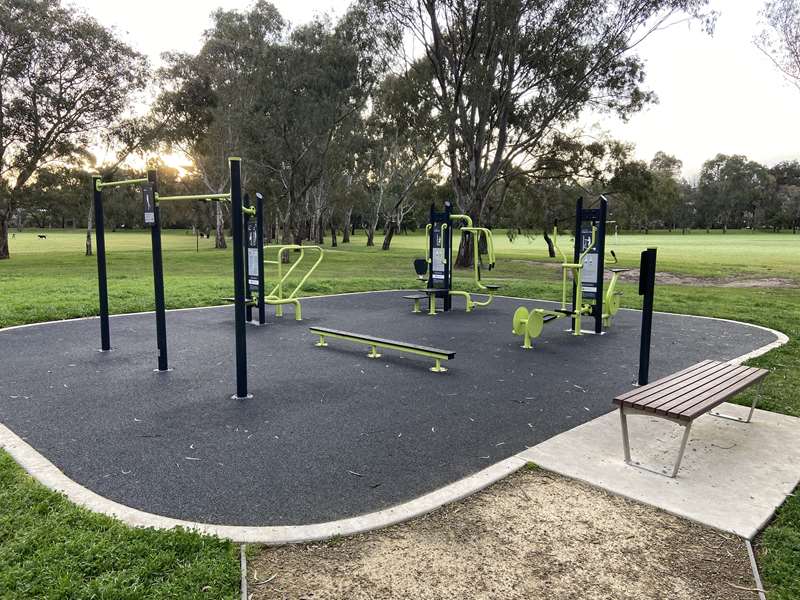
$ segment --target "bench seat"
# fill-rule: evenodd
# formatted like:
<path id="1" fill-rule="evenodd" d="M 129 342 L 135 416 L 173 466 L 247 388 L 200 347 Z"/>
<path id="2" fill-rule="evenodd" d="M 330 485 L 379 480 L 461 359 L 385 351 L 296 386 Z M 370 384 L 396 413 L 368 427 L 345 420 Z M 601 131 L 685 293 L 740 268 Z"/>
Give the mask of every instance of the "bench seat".
<path id="1" fill-rule="evenodd" d="M 632 462 L 630 455 L 630 445 L 626 416 L 635 414 L 659 417 L 673 422 L 685 428 L 680 450 L 671 477 L 677 475 L 689 436 L 692 422 L 706 413 L 746 423 L 750 423 L 759 395 L 754 396 L 748 417 L 743 419 L 713 412 L 717 406 L 760 381 L 768 374 L 768 370 L 723 362 L 706 360 L 678 372 L 616 397 L 613 402 L 619 407 L 625 459 L 626 463 L 662 474 L 658 471 Z"/>

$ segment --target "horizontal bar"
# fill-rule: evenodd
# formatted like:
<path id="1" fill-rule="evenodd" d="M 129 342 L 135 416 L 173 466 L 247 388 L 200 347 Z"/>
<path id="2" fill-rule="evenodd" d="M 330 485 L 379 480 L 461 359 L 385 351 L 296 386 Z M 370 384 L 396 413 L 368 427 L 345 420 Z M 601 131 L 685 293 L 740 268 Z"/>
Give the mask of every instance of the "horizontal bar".
<path id="1" fill-rule="evenodd" d="M 251 216 L 256 216 L 256 208 L 254 207 L 242 207 L 242 212 Z"/>
<path id="2" fill-rule="evenodd" d="M 330 337 L 377 347 L 396 350 L 402 352 L 406 352 L 431 358 L 435 358 L 445 360 L 449 360 L 448 354 L 430 352 L 421 350 L 414 349 L 403 346 L 399 346 L 384 342 L 369 341 L 368 339 L 364 338 L 324 332 L 321 332 L 317 330 L 311 329 L 314 334 L 325 337 Z"/>
<path id="3" fill-rule="evenodd" d="M 149 183 L 147 178 L 141 178 L 139 179 L 135 179 L 115 181 L 104 182 L 100 179 L 97 180 L 96 186 L 98 191 L 106 187 L 114 187 L 128 185 L 136 185 L 145 183 Z"/>
<path id="4" fill-rule="evenodd" d="M 201 194 L 193 195 L 171 196 L 161 196 L 156 193 L 155 198 L 157 202 L 164 201 L 196 200 L 203 200 L 207 201 L 218 200 L 230 200 L 230 193 L 218 194 Z"/>

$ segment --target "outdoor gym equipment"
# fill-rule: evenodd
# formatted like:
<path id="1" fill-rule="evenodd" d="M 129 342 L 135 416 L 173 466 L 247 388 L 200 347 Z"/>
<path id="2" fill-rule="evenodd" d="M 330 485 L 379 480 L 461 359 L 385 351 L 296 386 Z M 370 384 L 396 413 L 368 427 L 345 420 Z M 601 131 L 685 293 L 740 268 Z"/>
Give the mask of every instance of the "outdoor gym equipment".
<path id="1" fill-rule="evenodd" d="M 487 269 L 491 270 L 495 264 L 495 257 L 492 232 L 486 228 L 473 226 L 472 218 L 467 215 L 453 213 L 450 202 L 445 202 L 443 211 L 438 213 L 432 203 L 430 211 L 430 220 L 426 227 L 426 258 L 414 260 L 415 271 L 421 280 L 427 279 L 427 287 L 423 292 L 427 294 L 429 302 L 428 314 L 436 315 L 436 298 L 443 298 L 443 311 L 449 311 L 452 306 L 452 296 L 464 296 L 466 303 L 466 312 L 471 312 L 474 308 L 489 305 L 500 286 L 485 284 L 481 281 L 481 256 L 480 243 L 482 235 L 486 242 Z M 476 286 L 487 293 L 488 297 L 485 301 L 474 300 L 469 292 L 452 289 L 452 243 L 453 223 L 464 222 L 461 231 L 473 234 L 473 279 Z M 419 299 L 408 297 L 414 300 L 414 312 L 419 312 Z"/>
<path id="2" fill-rule="evenodd" d="M 247 398 L 247 379 L 245 322 L 249 292 L 246 288 L 246 273 L 250 265 L 245 265 L 244 253 L 245 243 L 245 228 L 250 233 L 249 218 L 256 217 L 256 224 L 263 224 L 260 194 L 257 208 L 243 205 L 241 185 L 241 159 L 233 156 L 229 161 L 231 189 L 228 193 L 169 196 L 159 196 L 156 170 L 149 170 L 146 179 L 136 179 L 113 182 L 103 182 L 100 176 L 93 177 L 94 206 L 95 212 L 102 351 L 110 350 L 110 341 L 102 192 L 105 187 L 137 185 L 142 189 L 144 212 L 144 222 L 151 230 L 151 234 L 158 358 L 158 372 L 169 371 L 167 345 L 160 217 L 160 203 L 168 201 L 198 200 L 205 201 L 226 201 L 231 203 L 231 215 L 233 239 L 236 371 L 236 393 L 234 398 Z M 260 269 L 262 278 L 264 269 Z"/>
<path id="3" fill-rule="evenodd" d="M 406 352 L 435 359 L 435 365 L 429 370 L 436 373 L 443 373 L 449 370 L 441 365 L 441 360 L 451 360 L 456 356 L 454 351 L 439 349 L 405 342 L 380 338 L 368 335 L 321 327 L 309 327 L 310 331 L 319 336 L 319 340 L 316 344 L 317 347 L 327 347 L 326 337 L 345 340 L 370 346 L 370 352 L 367 354 L 368 358 L 377 359 L 382 355 L 377 352 L 377 348 L 383 348 Z"/>
<path id="4" fill-rule="evenodd" d="M 266 304 L 275 306 L 275 317 L 283 317 L 283 304 L 294 304 L 295 320 L 302 321 L 302 313 L 300 301 L 298 295 L 308 279 L 321 263 L 324 256 L 324 250 L 319 246 L 307 246 L 291 244 L 280 246 L 277 251 L 276 261 L 269 260 L 264 263 L 277 265 L 277 274 L 278 282 L 265 298 Z M 307 250 L 318 251 L 318 258 L 301 279 L 290 293 L 284 295 L 284 285 L 292 274 L 303 261 Z M 282 270 L 282 254 L 294 250 L 299 251 L 299 255 L 294 263 L 284 274 Z"/>
<path id="5" fill-rule="evenodd" d="M 605 293 L 603 276 L 604 270 L 607 199 L 600 195 L 598 208 L 583 208 L 583 198 L 577 199 L 574 252 L 572 262 L 568 261 L 558 244 L 558 224 L 553 227 L 553 244 L 562 259 L 562 295 L 560 308 L 555 310 L 537 308 L 530 311 L 524 307 L 518 308 L 513 315 L 512 333 L 524 336 L 523 348 L 532 349 L 531 340 L 541 334 L 545 323 L 568 317 L 572 320 L 571 332 L 576 336 L 584 333 L 581 327 L 583 316 L 594 318 L 594 329 L 592 333 L 601 334 L 604 327 L 609 327 L 612 318 L 620 308 L 620 292 L 616 292 L 616 284 L 620 273 L 628 269 L 610 269 L 612 277 Z M 568 301 L 568 295 L 571 299 L 571 307 Z M 612 253 L 615 263 L 617 257 Z"/>

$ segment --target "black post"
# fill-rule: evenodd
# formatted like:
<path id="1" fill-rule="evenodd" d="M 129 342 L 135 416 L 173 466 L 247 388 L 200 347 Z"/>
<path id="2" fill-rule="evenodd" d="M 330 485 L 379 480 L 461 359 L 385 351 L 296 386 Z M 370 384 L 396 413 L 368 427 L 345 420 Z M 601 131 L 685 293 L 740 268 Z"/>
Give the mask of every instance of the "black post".
<path id="1" fill-rule="evenodd" d="M 261 193 L 256 193 L 256 212 L 257 234 L 259 275 L 258 282 L 258 303 L 259 325 L 264 325 L 266 321 L 265 286 L 264 273 L 264 230 L 263 197 Z"/>
<path id="2" fill-rule="evenodd" d="M 655 277 L 656 258 L 657 248 L 649 248 L 641 253 L 639 291 L 639 295 L 643 295 L 642 324 L 640 346 L 640 355 L 638 381 L 638 385 L 646 385 L 649 380 L 649 367 L 651 343 L 652 316 L 653 312 Z"/>
<path id="3" fill-rule="evenodd" d="M 583 220 L 583 197 L 579 197 L 576 202 L 575 224 L 574 235 L 574 240 L 573 263 L 578 263 L 580 254 L 582 226 Z M 572 308 L 573 314 L 579 309 L 582 302 L 582 290 L 578 289 L 577 283 L 573 277 Z M 576 321 L 573 316 L 571 319 L 571 329 L 575 332 L 576 325 Z"/>
<path id="4" fill-rule="evenodd" d="M 251 269 L 249 252 L 250 236 L 250 216 L 249 212 L 242 211 L 242 217 L 243 243 L 246 249 L 244 253 L 244 260 L 246 265 L 245 276 L 247 283 L 245 286 L 245 300 L 246 320 L 248 323 L 252 321 L 252 293 L 249 280 L 251 273 Z M 242 204 L 243 208 L 250 208 L 251 206 L 249 194 L 245 193 L 243 197 Z"/>
<path id="5" fill-rule="evenodd" d="M 241 158 L 229 158 L 231 185 L 231 225 L 233 241 L 233 262 L 235 309 L 235 342 L 236 364 L 236 392 L 235 399 L 249 398 L 247 387 L 245 289 L 246 285 L 245 276 L 241 183 Z"/>
<path id="6" fill-rule="evenodd" d="M 160 208 L 156 202 L 154 206 L 154 221 L 151 228 L 151 237 L 155 306 L 157 343 L 158 351 L 158 372 L 164 372 L 169 370 L 166 331 L 165 302 L 163 271 L 163 263 L 161 241 L 160 216 Z M 155 195 L 158 191 L 157 170 L 148 170 L 147 177 Z"/>
<path id="7" fill-rule="evenodd" d="M 450 216 L 452 213 L 452 206 L 449 201 L 444 204 L 445 212 L 445 218 L 444 223 L 447 225 L 443 241 L 443 253 L 447 262 L 445 266 L 445 290 L 443 296 L 443 309 L 445 312 L 451 310 L 452 306 L 452 297 L 450 293 L 452 286 L 452 222 Z"/>
<path id="8" fill-rule="evenodd" d="M 107 281 L 104 230 L 104 218 L 102 198 L 102 191 L 97 187 L 101 180 L 100 176 L 93 176 L 92 181 L 95 227 L 96 237 L 96 249 L 98 276 L 99 303 L 101 334 L 101 351 L 107 351 L 111 350 L 110 341 L 109 315 Z"/>
<path id="9" fill-rule="evenodd" d="M 597 273 L 595 303 L 593 306 L 593 313 L 595 321 L 595 334 L 602 334 L 602 322 L 604 295 L 604 269 L 606 229 L 607 211 L 607 200 L 601 196 L 600 201 L 596 246 L 597 254 Z"/>

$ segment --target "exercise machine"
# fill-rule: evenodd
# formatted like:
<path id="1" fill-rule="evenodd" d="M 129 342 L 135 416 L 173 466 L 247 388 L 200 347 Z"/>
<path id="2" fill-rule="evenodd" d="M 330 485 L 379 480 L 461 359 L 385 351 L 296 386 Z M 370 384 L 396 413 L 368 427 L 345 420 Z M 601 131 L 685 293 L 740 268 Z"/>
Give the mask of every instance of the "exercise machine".
<path id="1" fill-rule="evenodd" d="M 275 306 L 275 317 L 283 317 L 283 304 L 294 304 L 295 320 L 302 321 L 302 312 L 300 300 L 298 297 L 308 279 L 321 263 L 324 256 L 324 250 L 319 246 L 307 246 L 291 244 L 280 246 L 277 250 L 276 260 L 263 261 L 267 264 L 277 265 L 277 283 L 264 299 L 264 303 Z M 317 258 L 291 292 L 286 293 L 284 287 L 287 283 L 289 278 L 304 261 L 306 251 L 317 252 Z M 298 251 L 299 255 L 292 266 L 283 274 L 283 255 L 290 251 Z"/>
<path id="2" fill-rule="evenodd" d="M 436 298 L 442 298 L 442 311 L 449 311 L 452 307 L 452 296 L 461 296 L 465 298 L 467 312 L 471 312 L 475 308 L 489 305 L 500 286 L 483 283 L 481 269 L 481 238 L 485 240 L 487 263 L 487 271 L 495 267 L 495 256 L 492 233 L 489 229 L 474 226 L 471 217 L 461 214 L 453 214 L 451 203 L 445 202 L 443 212 L 436 211 L 435 204 L 431 205 L 429 222 L 426 226 L 426 258 L 414 260 L 414 267 L 419 279 L 427 282 L 427 288 L 421 291 L 427 294 L 429 303 L 428 314 L 436 315 Z M 483 301 L 474 300 L 470 292 L 452 289 L 452 243 L 454 225 L 461 222 L 465 223 L 461 227 L 461 231 L 473 235 L 473 281 L 476 287 L 487 294 L 488 298 Z M 418 300 L 415 300 L 415 312 L 418 312 Z"/>
<path id="3" fill-rule="evenodd" d="M 524 337 L 523 348 L 528 349 L 532 348 L 531 340 L 540 336 L 546 323 L 566 318 L 571 320 L 570 332 L 577 336 L 587 333 L 602 334 L 604 327 L 610 327 L 612 318 L 619 310 L 621 292 L 615 290 L 619 275 L 628 269 L 611 268 L 612 276 L 608 286 L 604 291 L 605 251 L 607 200 L 601 195 L 595 207 L 584 207 L 583 198 L 578 199 L 576 205 L 574 251 L 570 262 L 558 244 L 558 224 L 554 225 L 552 236 L 553 244 L 561 258 L 562 282 L 562 295 L 560 307 L 554 310 L 538 308 L 529 311 L 524 307 L 519 307 L 513 315 L 512 332 Z M 582 329 L 583 318 L 594 318 L 594 328 L 588 332 Z M 611 251 L 612 260 L 617 263 L 616 255 Z"/>

